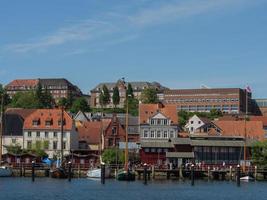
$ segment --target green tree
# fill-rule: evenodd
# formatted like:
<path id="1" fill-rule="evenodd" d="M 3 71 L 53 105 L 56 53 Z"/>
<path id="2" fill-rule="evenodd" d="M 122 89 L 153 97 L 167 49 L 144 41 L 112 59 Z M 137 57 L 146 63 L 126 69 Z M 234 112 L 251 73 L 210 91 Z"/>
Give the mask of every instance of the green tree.
<path id="1" fill-rule="evenodd" d="M 112 98 L 113 102 L 113 103 L 115 107 L 115 109 L 120 102 L 120 96 L 118 87 L 116 86 L 114 89 Z"/>
<path id="2" fill-rule="evenodd" d="M 134 97 L 134 95 L 132 86 L 129 82 L 126 93 L 127 97 L 135 98 Z"/>
<path id="3" fill-rule="evenodd" d="M 13 97 L 10 105 L 12 106 L 10 107 L 17 108 L 34 109 L 39 108 L 39 102 L 34 92 L 30 91 L 28 92 L 17 92 Z"/>
<path id="4" fill-rule="evenodd" d="M 51 94 L 48 90 L 46 87 L 42 93 L 42 101 L 41 99 L 42 107 L 45 108 L 53 108 L 54 104 L 54 100 Z"/>
<path id="5" fill-rule="evenodd" d="M 88 112 L 90 111 L 90 107 L 89 107 L 88 103 L 84 97 L 79 97 L 81 98 L 77 98 L 73 103 L 72 108 L 71 106 L 71 111 L 72 113 L 76 113 L 80 111 L 84 112 Z"/>
<path id="6" fill-rule="evenodd" d="M 2 85 L 0 83 L 0 106 L 2 103 L 2 95 L 4 95 L 3 98 L 4 102 L 3 103 L 4 106 L 7 106 L 11 101 L 10 97 L 9 96 L 6 92 Z"/>
<path id="7" fill-rule="evenodd" d="M 141 95 L 141 99 L 142 103 L 147 104 L 151 104 L 158 103 L 159 101 L 157 96 L 157 92 L 156 89 L 152 88 L 148 88 L 144 89 L 144 90 Z"/>
<path id="8" fill-rule="evenodd" d="M 123 151 L 117 148 L 110 148 L 112 149 L 107 149 L 103 152 L 102 157 L 103 161 L 107 164 L 118 164 L 116 163 L 120 164 L 124 163 L 124 155 Z"/>
<path id="9" fill-rule="evenodd" d="M 129 113 L 134 116 L 138 116 L 139 106 L 139 101 L 137 99 L 133 98 L 128 98 L 128 104 Z M 127 105 L 125 105 L 125 109 L 126 111 L 126 107 Z"/>
<path id="10" fill-rule="evenodd" d="M 22 147 L 18 144 L 14 144 L 16 145 L 7 145 L 3 147 L 5 147 L 7 152 L 9 153 L 16 154 L 21 154 L 23 152 Z"/>
<path id="11" fill-rule="evenodd" d="M 63 97 L 59 99 L 57 105 L 60 107 L 64 106 L 62 107 L 66 108 L 68 106 L 68 102 L 67 98 Z"/>
<path id="12" fill-rule="evenodd" d="M 254 164 L 258 165 L 257 166 L 266 168 L 267 166 L 267 140 L 261 142 L 257 142 L 253 145 L 252 150 L 252 157 Z"/>
<path id="13" fill-rule="evenodd" d="M 104 107 L 108 104 L 110 103 L 110 94 L 106 85 L 103 85 L 102 90 L 100 94 L 100 97 L 99 98 L 101 106 Z"/>
<path id="14" fill-rule="evenodd" d="M 42 84 L 41 86 L 40 82 L 38 82 L 35 92 L 35 94 L 39 104 L 39 108 L 43 108 L 43 101 L 42 103 L 43 99 L 43 95 Z"/>

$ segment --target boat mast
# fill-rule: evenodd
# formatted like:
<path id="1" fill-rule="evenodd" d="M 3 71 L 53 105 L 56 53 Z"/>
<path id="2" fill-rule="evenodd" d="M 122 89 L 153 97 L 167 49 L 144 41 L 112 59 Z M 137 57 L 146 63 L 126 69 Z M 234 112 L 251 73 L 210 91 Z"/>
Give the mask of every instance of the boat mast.
<path id="1" fill-rule="evenodd" d="M 247 126 L 246 128 L 247 123 L 248 111 L 248 92 L 246 89 L 246 107 L 245 122 L 245 130 L 244 145 L 244 162 L 243 169 L 244 173 L 246 169 L 246 148 L 247 134 Z"/>
<path id="2" fill-rule="evenodd" d="M 64 128 L 63 130 L 64 122 L 64 107 L 62 104 L 61 109 L 61 167 L 63 163 L 64 153 L 63 147 L 64 149 L 63 140 Z"/>
<path id="3" fill-rule="evenodd" d="M 128 122 L 129 118 L 128 120 L 129 111 L 129 107 L 128 96 L 126 93 L 126 105 L 127 103 L 126 108 L 126 123 L 125 130 L 126 128 L 125 133 L 126 133 L 125 140 L 125 171 L 128 171 L 128 126 L 129 120 Z"/>
<path id="4" fill-rule="evenodd" d="M 1 97 L 1 112 L 0 110 L 1 114 L 1 124 L 0 139 L 0 166 L 2 162 L 2 138 L 4 130 L 4 92 L 2 92 Z"/>

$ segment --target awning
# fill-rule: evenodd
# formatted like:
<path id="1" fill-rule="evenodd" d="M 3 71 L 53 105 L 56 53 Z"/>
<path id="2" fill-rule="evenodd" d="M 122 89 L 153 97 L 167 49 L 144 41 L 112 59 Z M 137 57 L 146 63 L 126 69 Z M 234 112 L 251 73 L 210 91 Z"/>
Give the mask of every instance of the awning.
<path id="1" fill-rule="evenodd" d="M 141 142 L 141 148 L 174 148 L 174 146 L 171 142 L 159 141 L 147 141 L 145 142 Z"/>
<path id="2" fill-rule="evenodd" d="M 166 152 L 166 157 L 169 158 L 194 158 L 194 152 Z"/>

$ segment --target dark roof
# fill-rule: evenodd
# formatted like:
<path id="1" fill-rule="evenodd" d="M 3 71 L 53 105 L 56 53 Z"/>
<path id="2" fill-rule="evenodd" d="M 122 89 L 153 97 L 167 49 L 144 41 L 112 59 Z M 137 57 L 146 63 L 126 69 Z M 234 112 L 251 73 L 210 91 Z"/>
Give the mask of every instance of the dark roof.
<path id="1" fill-rule="evenodd" d="M 72 85 L 67 79 L 61 78 L 55 78 L 53 79 L 39 79 L 40 84 L 43 86 L 53 86 L 57 85 L 66 86 L 72 86 Z"/>
<path id="2" fill-rule="evenodd" d="M 177 89 L 165 90 L 164 93 L 167 94 L 175 94 L 186 95 L 190 95 L 195 94 L 193 95 L 200 94 L 225 94 L 238 93 L 245 90 L 238 88 L 212 88 L 208 89 L 204 88 L 206 89 Z"/>
<path id="3" fill-rule="evenodd" d="M 16 114 L 5 114 L 4 119 L 4 131 L 3 135 L 6 136 L 23 136 L 23 125 L 24 121 L 22 117 L 20 115 Z"/>

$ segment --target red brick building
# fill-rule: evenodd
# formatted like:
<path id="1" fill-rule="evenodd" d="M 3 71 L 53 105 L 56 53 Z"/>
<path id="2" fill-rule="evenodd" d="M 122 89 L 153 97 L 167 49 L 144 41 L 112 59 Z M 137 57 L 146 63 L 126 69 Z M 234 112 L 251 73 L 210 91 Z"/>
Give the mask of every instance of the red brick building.
<path id="1" fill-rule="evenodd" d="M 178 111 L 182 110 L 186 111 L 195 112 L 208 112 L 213 109 L 219 110 L 225 113 L 246 113 L 246 104 L 247 106 L 246 95 L 248 98 L 248 112 L 252 112 L 252 108 L 251 93 L 248 93 L 245 89 L 235 88 L 224 88 L 208 89 L 193 89 L 165 90 L 163 96 L 163 102 L 166 104 L 176 105 Z"/>

